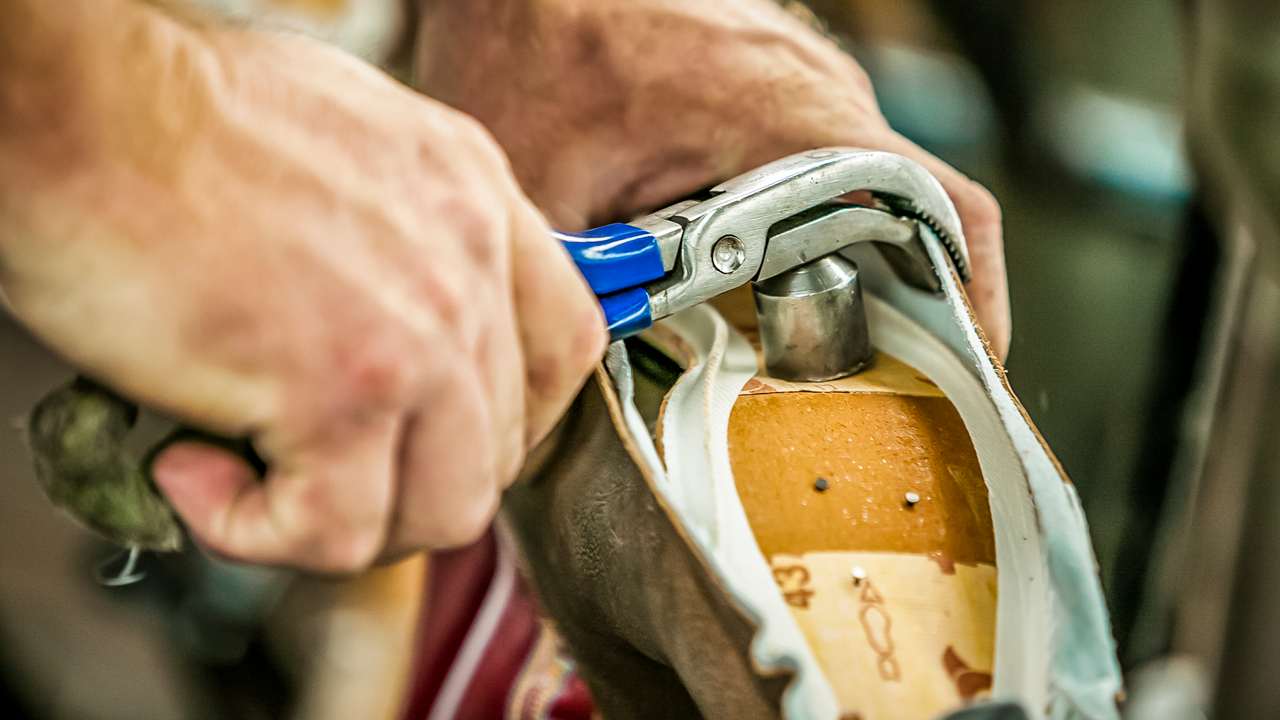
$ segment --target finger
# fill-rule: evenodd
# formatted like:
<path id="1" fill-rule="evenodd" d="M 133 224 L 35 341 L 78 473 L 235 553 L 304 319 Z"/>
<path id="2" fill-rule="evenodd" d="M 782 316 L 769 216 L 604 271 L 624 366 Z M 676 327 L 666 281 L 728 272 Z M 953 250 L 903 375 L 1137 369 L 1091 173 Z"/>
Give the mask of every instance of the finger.
<path id="1" fill-rule="evenodd" d="M 427 391 L 406 422 L 400 456 L 400 491 L 384 557 L 393 556 L 427 547 L 446 548 L 469 544 L 485 531 L 496 512 L 502 490 L 515 478 L 525 454 L 525 370 L 512 287 L 512 260 L 485 276 L 485 286 L 476 288 L 467 307 L 471 320 L 467 325 L 480 329 L 471 344 L 457 349 L 445 375 Z M 511 226 L 501 226 L 501 245 L 510 251 L 513 235 Z"/>
<path id="2" fill-rule="evenodd" d="M 921 164 L 937 178 L 952 200 L 962 223 L 971 265 L 972 279 L 965 289 L 978 320 L 994 353 L 1002 361 L 1006 358 L 1011 337 L 1011 323 L 1003 248 L 1001 212 L 998 203 L 988 191 L 910 141 L 896 135 L 890 150 L 910 158 Z"/>
<path id="3" fill-rule="evenodd" d="M 484 402 L 485 415 L 479 418 L 484 436 L 491 439 L 491 453 L 494 459 L 494 471 L 500 487 L 504 488 L 514 479 L 525 456 L 526 412 L 526 368 L 517 318 L 516 299 L 512 288 L 514 272 L 512 258 L 485 299 L 484 316 L 488 319 L 477 344 L 472 365 L 476 370 L 477 389 Z M 469 367 L 464 369 L 464 378 L 471 377 Z M 511 238 L 512 227 L 504 229 Z M 506 243 L 513 254 L 512 241 Z M 464 390 L 467 386 L 465 382 L 457 388 Z"/>
<path id="4" fill-rule="evenodd" d="M 516 309 L 527 377 L 526 408 L 526 448 L 531 447 L 541 440 L 567 408 L 587 377 L 603 355 L 608 339 L 602 311 L 594 295 L 562 246 L 551 237 L 540 217 L 531 208 L 521 221 L 523 229 L 515 238 L 513 261 Z"/>
<path id="5" fill-rule="evenodd" d="M 994 353 L 1001 362 L 1006 359 L 1011 339 L 1011 320 L 1000 214 L 997 203 L 987 190 L 976 183 L 968 181 L 967 189 L 948 190 L 957 206 L 969 243 L 969 256 L 973 280 L 965 288 L 978 320 Z"/>
<path id="6" fill-rule="evenodd" d="M 173 507 L 185 520 L 189 517 L 197 520 L 206 513 L 206 508 L 229 504 L 244 491 L 262 482 L 246 460 L 231 452 L 198 442 L 178 442 L 169 446 L 154 459 L 152 470 L 154 479 Z M 186 521 L 194 533 L 201 536 L 190 519 Z"/>
<path id="7" fill-rule="evenodd" d="M 368 566 L 379 554 L 388 524 L 393 489 L 392 468 L 395 451 L 395 423 L 389 418 L 370 427 L 351 428 L 290 456 L 272 457 L 272 471 L 263 483 L 246 463 L 229 453 L 196 443 L 176 443 L 158 456 L 153 465 L 154 479 L 201 543 L 221 554 L 248 562 L 292 566 L 322 572 L 354 572 Z"/>
<path id="8" fill-rule="evenodd" d="M 515 438 L 515 463 L 501 458 L 512 451 L 499 448 L 512 434 L 495 426 L 485 386 L 479 375 L 466 369 L 425 401 L 425 409 L 410 419 L 405 428 L 400 470 L 402 487 L 386 552 L 392 555 L 425 547 L 440 549 L 468 545 L 484 532 L 497 510 L 502 488 L 512 479 L 523 453 L 523 416 L 510 421 Z M 518 408 L 521 388 L 517 385 L 514 406 Z"/>

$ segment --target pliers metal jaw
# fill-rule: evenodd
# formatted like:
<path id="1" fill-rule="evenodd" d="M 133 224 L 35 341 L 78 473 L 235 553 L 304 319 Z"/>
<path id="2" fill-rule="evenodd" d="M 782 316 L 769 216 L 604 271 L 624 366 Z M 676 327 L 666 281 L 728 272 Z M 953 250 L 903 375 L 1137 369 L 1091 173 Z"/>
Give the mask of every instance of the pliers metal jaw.
<path id="1" fill-rule="evenodd" d="M 896 154 L 847 148 L 823 148 L 784 158 L 714 187 L 706 200 L 687 200 L 629 223 L 610 225 L 577 234 L 557 233 L 600 301 L 614 340 L 638 333 L 656 321 L 752 281 L 765 280 L 860 242 L 875 242 L 904 282 L 935 293 L 940 287 L 936 273 L 948 271 L 929 262 L 918 235 L 923 224 L 940 240 L 962 282 L 969 279 L 968 256 L 958 214 L 939 182 L 919 164 Z M 842 197 L 858 191 L 870 191 L 875 207 L 865 207 L 841 201 Z"/>

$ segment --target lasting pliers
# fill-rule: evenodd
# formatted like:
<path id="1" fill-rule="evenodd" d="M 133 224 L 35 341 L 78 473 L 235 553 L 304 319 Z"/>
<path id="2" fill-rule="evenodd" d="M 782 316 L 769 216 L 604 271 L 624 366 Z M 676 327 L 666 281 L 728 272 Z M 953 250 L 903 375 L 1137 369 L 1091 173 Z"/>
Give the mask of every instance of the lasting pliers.
<path id="1" fill-rule="evenodd" d="M 612 224 L 580 233 L 556 232 L 601 303 L 613 339 L 617 340 L 647 329 L 653 322 L 751 281 L 765 280 L 863 240 L 880 244 L 895 270 L 911 285 L 935 292 L 941 287 L 925 252 L 919 234 L 923 225 L 940 240 L 961 280 L 967 283 L 970 272 L 966 246 L 956 210 L 938 181 L 915 161 L 890 153 L 842 148 L 823 148 L 783 158 L 714 187 L 706 200 L 686 200 L 629 223 Z M 874 208 L 840 202 L 841 197 L 856 191 L 870 191 Z"/>

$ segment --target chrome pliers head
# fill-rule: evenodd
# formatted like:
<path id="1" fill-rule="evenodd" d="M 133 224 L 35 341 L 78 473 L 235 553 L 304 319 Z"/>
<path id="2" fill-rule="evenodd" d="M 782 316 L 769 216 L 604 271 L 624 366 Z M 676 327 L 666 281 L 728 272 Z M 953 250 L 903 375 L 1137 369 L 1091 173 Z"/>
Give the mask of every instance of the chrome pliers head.
<path id="1" fill-rule="evenodd" d="M 609 225 L 578 234 L 557 233 L 600 301 L 614 340 L 638 333 L 658 320 L 750 282 L 765 280 L 860 242 L 876 242 L 902 280 L 923 290 L 938 291 L 936 272 L 919 242 L 922 225 L 940 240 L 962 282 L 969 279 L 968 255 L 957 213 L 939 182 L 919 164 L 895 154 L 846 148 L 823 148 L 783 158 L 712 188 L 707 199 L 684 201 L 630 223 Z M 870 191 L 874 208 L 841 202 L 842 197 L 857 191 Z"/>

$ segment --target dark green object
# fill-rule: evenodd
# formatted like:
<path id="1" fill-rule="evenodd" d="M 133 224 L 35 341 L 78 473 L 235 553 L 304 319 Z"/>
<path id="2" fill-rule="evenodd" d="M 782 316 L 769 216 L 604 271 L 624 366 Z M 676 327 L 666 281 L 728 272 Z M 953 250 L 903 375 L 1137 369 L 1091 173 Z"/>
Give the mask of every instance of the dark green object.
<path id="1" fill-rule="evenodd" d="M 48 394 L 32 411 L 28 430 L 36 474 L 50 500 L 90 528 L 119 545 L 153 551 L 177 551 L 182 545 L 183 530 L 174 511 L 155 485 L 150 472 L 151 461 L 164 449 L 177 441 L 197 441 L 230 451 L 248 461 L 262 477 L 267 467 L 246 439 L 232 440 L 188 427 L 180 427 L 155 446 L 139 461 L 126 449 L 125 438 L 138 419 L 138 406 L 87 378 L 80 377 Z"/>
<path id="2" fill-rule="evenodd" d="M 89 527 L 117 544 L 155 551 L 173 551 L 181 548 L 183 532 L 173 511 L 139 461 L 125 449 L 125 437 L 137 421 L 138 407 L 87 378 L 78 378 L 48 394 L 32 411 L 28 432 L 37 478 L 52 501 Z"/>

